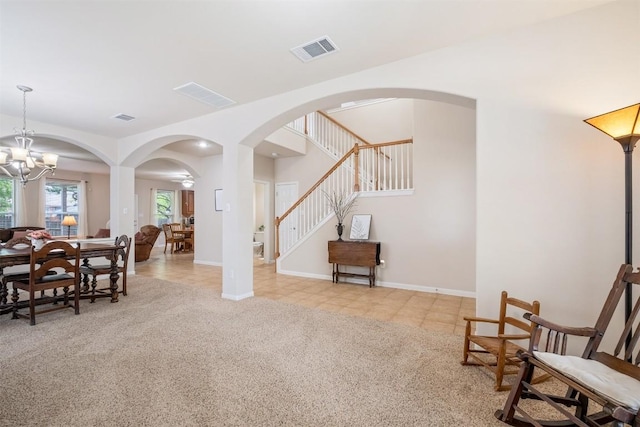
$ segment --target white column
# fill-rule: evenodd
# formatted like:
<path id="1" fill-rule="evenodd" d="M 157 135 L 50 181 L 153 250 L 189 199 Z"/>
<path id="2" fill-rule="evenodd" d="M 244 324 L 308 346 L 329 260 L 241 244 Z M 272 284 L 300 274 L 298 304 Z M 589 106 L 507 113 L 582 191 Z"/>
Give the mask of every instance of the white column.
<path id="1" fill-rule="evenodd" d="M 116 166 L 110 167 L 110 225 L 111 235 L 113 238 L 125 234 L 133 239 L 136 231 L 134 225 L 135 221 L 135 203 L 134 199 L 135 185 L 135 169 L 130 167 Z M 135 245 L 132 241 L 130 253 L 129 262 L 130 270 L 133 270 Z"/>
<path id="2" fill-rule="evenodd" d="M 239 300 L 253 296 L 253 258 L 252 254 L 253 208 L 253 149 L 246 146 L 234 144 L 229 144 L 224 146 L 223 161 L 223 206 L 222 243 L 223 267 L 222 298 L 234 300 Z"/>

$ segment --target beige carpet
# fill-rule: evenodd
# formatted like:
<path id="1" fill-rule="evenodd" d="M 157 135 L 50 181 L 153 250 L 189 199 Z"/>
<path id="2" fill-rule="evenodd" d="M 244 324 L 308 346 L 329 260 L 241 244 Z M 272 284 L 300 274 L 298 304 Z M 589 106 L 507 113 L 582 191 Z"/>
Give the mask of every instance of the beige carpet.
<path id="1" fill-rule="evenodd" d="M 26 320 L 11 320 L 9 315 L 0 316 L 0 425 L 99 426 L 188 426 L 193 425 L 284 426 L 502 426 L 492 415 L 502 405 L 508 394 L 492 392 L 492 379 L 480 368 L 460 366 L 459 362 L 463 338 L 397 324 L 347 316 L 259 298 L 231 302 L 201 288 L 132 276 L 128 284 L 129 294 L 114 305 L 104 298 L 93 304 L 83 300 L 79 317 L 70 310 L 40 315 L 37 326 L 30 326 Z"/>

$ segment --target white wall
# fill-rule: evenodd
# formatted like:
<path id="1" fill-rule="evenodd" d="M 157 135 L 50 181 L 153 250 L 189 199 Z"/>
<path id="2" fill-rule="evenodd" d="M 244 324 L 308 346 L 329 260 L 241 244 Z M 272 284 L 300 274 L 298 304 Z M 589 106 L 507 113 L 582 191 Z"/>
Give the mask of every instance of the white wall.
<path id="1" fill-rule="evenodd" d="M 138 197 L 138 229 L 143 226 L 149 224 L 156 225 L 151 222 L 150 202 L 151 203 L 150 197 L 152 188 L 163 190 L 169 190 L 171 191 L 184 189 L 180 183 L 174 182 L 155 180 L 139 179 L 135 179 L 135 193 Z M 175 208 L 181 210 L 181 205 L 179 205 Z"/>
<path id="2" fill-rule="evenodd" d="M 232 152 L 238 144 L 253 147 L 284 124 L 309 111 L 330 107 L 344 101 L 382 97 L 438 99 L 460 97 L 477 100 L 477 311 L 480 316 L 496 315 L 497 296 L 502 289 L 537 297 L 542 302 L 542 313 L 558 322 L 577 325 L 593 323 L 624 254 L 623 167 L 621 150 L 611 139 L 582 123 L 582 119 L 638 102 L 640 90 L 640 4 L 634 0 L 619 0 L 532 26 L 477 39 L 246 104 L 241 104 L 204 116 L 112 141 L 93 136 L 80 136 L 78 131 L 32 123 L 33 128 L 51 135 L 77 135 L 74 140 L 91 139 L 93 146 L 108 149 L 118 164 L 135 166 L 150 148 L 159 148 L 170 135 L 194 135 L 220 144 Z M 223 261 L 238 272 L 249 272 L 253 261 L 242 257 L 252 249 L 250 239 L 244 239 L 244 221 L 233 221 L 225 226 L 230 256 Z M 213 238 L 221 224 L 214 220 L 207 224 L 203 218 L 196 229 L 196 252 L 217 250 L 219 241 Z M 234 188 L 249 181 L 234 169 L 240 162 L 232 158 L 223 176 Z M 218 176 L 202 177 L 195 188 L 210 191 L 221 183 Z M 233 199 L 237 213 L 251 212 L 252 200 Z M 199 194 L 196 200 L 196 212 L 212 201 Z M 402 219 L 419 227 L 421 218 L 408 214 Z M 636 215 L 633 228 L 640 231 L 640 216 Z M 112 210 L 118 195 L 115 191 L 111 193 Z M 640 235 L 636 232 L 633 245 L 638 248 Z M 640 251 L 636 250 L 633 263 L 638 265 Z M 635 173 L 636 204 L 640 201 Z M 243 237 L 239 243 L 231 238 L 235 234 Z M 200 232 L 212 238 L 203 242 Z"/>
<path id="3" fill-rule="evenodd" d="M 414 162 L 417 166 L 414 173 L 415 190 L 412 195 L 385 197 L 360 197 L 353 213 L 372 214 L 370 241 L 381 241 L 381 258 L 385 260 L 385 269 L 378 268 L 378 282 L 382 285 L 471 296 L 475 295 L 475 203 L 475 110 L 436 102 L 404 100 L 402 110 L 410 117 L 402 120 L 413 123 L 414 145 Z M 281 261 L 281 271 L 293 274 L 316 277 L 331 277 L 331 266 L 327 261 L 327 241 L 336 239 L 334 218 L 323 226 L 318 234 L 313 236 L 294 252 Z M 358 113 L 361 117 L 353 122 L 367 128 L 367 108 L 360 108 Z M 307 163 L 312 159 L 309 154 L 306 159 L 299 159 L 298 175 L 304 175 Z M 349 236 L 350 217 L 348 217 L 344 236 Z M 362 129 L 354 126 L 350 129 L 359 134 Z M 287 172 L 294 172 L 292 165 L 287 164 Z M 404 108 L 408 103 L 410 110 Z"/>
<path id="4" fill-rule="evenodd" d="M 224 189 L 222 177 L 222 155 L 202 158 L 204 174 L 196 180 L 194 188 L 196 192 L 195 203 L 195 247 L 194 262 L 211 265 L 222 265 L 222 236 L 223 212 L 215 210 L 215 189 Z"/>
<path id="5" fill-rule="evenodd" d="M 265 215 L 264 203 L 265 193 L 265 189 L 263 184 L 254 184 L 254 232 L 258 231 L 265 226 L 267 219 Z"/>
<path id="6" fill-rule="evenodd" d="M 370 143 L 378 143 L 402 140 L 411 138 L 413 135 L 413 101 L 409 99 L 394 99 L 369 105 L 347 109 L 330 114 L 330 116 L 365 140 Z"/>
<path id="7" fill-rule="evenodd" d="M 265 227 L 263 236 L 264 242 L 264 261 L 268 263 L 273 261 L 274 257 L 274 226 L 273 221 L 275 217 L 275 186 L 274 182 L 275 178 L 275 159 L 254 154 L 254 180 L 261 184 L 264 192 L 264 223 Z"/>
<path id="8" fill-rule="evenodd" d="M 135 193 L 138 199 L 137 232 L 142 226 L 150 224 L 156 225 L 155 221 L 151 221 L 151 189 L 168 190 L 172 191 L 184 189 L 181 183 L 165 181 L 141 179 L 135 179 Z M 161 233 L 156 241 L 155 246 L 164 246 L 165 242 L 164 233 Z M 181 200 L 177 200 L 175 208 L 181 211 Z M 197 200 L 197 196 L 194 192 L 194 196 Z"/>
<path id="9" fill-rule="evenodd" d="M 40 179 L 54 178 L 63 180 L 76 181 L 84 180 L 87 181 L 87 202 L 88 234 L 94 234 L 100 228 L 104 228 L 109 218 L 110 192 L 109 175 L 85 173 L 61 170 L 56 170 L 54 177 L 49 174 Z M 25 195 L 27 210 L 27 225 L 38 225 L 38 219 L 39 213 L 37 209 L 39 205 L 39 183 L 35 181 L 27 184 L 25 188 Z"/>

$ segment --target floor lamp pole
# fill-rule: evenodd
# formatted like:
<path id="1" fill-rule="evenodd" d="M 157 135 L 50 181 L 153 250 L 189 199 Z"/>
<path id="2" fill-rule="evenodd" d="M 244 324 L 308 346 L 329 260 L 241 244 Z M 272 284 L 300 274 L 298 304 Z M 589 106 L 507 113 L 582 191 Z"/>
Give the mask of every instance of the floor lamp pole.
<path id="1" fill-rule="evenodd" d="M 635 143 L 631 143 L 625 144 L 621 143 L 625 154 L 625 263 L 632 266 L 632 179 L 632 156 Z M 632 307 L 632 288 L 630 283 L 627 283 L 625 290 L 625 322 L 630 318 Z M 631 342 L 631 330 L 624 341 L 627 349 Z"/>
<path id="2" fill-rule="evenodd" d="M 607 134 L 620 144 L 625 154 L 625 264 L 632 266 L 632 155 L 635 145 L 640 139 L 640 103 L 632 105 L 584 120 L 584 122 Z M 632 311 L 632 284 L 626 283 L 624 303 L 625 307 L 625 324 L 630 322 Z M 629 333 L 626 338 L 625 345 L 626 350 L 630 347 L 633 329 L 630 324 Z"/>

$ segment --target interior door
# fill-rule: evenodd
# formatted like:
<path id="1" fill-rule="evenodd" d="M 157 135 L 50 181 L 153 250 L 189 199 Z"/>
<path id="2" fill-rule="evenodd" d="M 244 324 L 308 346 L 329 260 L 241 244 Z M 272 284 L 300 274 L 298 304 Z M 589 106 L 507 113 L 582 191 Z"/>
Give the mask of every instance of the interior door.
<path id="1" fill-rule="evenodd" d="M 276 183 L 275 190 L 276 216 L 279 217 L 289 209 L 298 199 L 298 182 L 291 182 L 289 183 Z M 298 232 L 298 217 L 297 212 L 293 211 L 281 224 L 279 230 L 279 244 L 281 253 L 285 251 L 296 243 L 299 237 Z"/>

